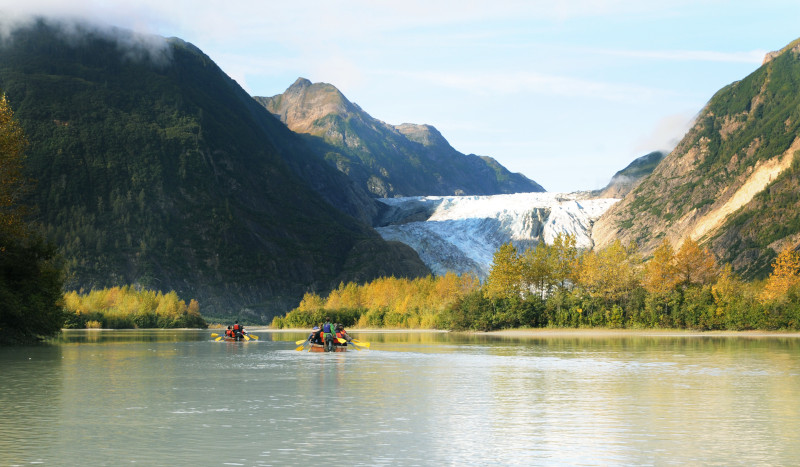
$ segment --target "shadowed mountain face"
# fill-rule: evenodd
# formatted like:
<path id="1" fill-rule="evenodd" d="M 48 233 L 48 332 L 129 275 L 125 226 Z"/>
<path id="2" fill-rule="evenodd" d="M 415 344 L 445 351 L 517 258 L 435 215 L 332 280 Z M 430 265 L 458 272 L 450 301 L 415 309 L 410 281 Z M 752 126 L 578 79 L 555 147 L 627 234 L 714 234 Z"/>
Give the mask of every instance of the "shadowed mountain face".
<path id="1" fill-rule="evenodd" d="M 69 288 L 90 288 L 132 283 L 166 291 L 174 288 L 182 297 L 199 299 L 203 315 L 220 317 L 249 312 L 251 319 L 263 321 L 296 305 L 306 290 L 324 292 L 344 280 L 364 281 L 383 275 L 412 277 L 429 273 L 414 252 L 404 245 L 386 242 L 365 223 L 377 214 L 376 202 L 310 150 L 307 144 L 259 105 L 197 48 L 180 40 L 72 25 L 69 33 L 44 22 L 16 31 L 0 45 L 0 91 L 5 92 L 31 143 L 26 167 L 37 183 L 30 201 L 38 206 L 38 216 L 50 238 L 59 245 L 67 264 Z"/>
<path id="2" fill-rule="evenodd" d="M 520 174 L 511 173 L 492 158 L 463 154 L 454 149 L 434 127 L 426 125 L 405 124 L 394 126 L 375 119 L 351 102 L 331 84 L 316 83 L 300 78 L 282 94 L 271 97 L 255 97 L 257 101 L 283 121 L 291 130 L 303 134 L 311 146 L 333 166 L 350 177 L 357 185 L 376 197 L 385 197 L 428 195 L 482 195 L 545 191 L 540 185 Z"/>
<path id="3" fill-rule="evenodd" d="M 769 55 L 762 66 L 749 76 L 720 90 L 700 113 L 696 123 L 679 144 L 655 169 L 649 176 L 596 223 L 593 233 L 596 244 L 603 246 L 618 238 L 626 242 L 635 241 L 645 253 L 651 252 L 665 237 L 675 245 L 690 237 L 710 247 L 721 261 L 731 263 L 736 271 L 747 277 L 762 277 L 769 272 L 771 260 L 781 249 L 800 247 L 800 163 L 798 158 L 800 143 L 800 41 L 796 41 L 780 51 Z"/>

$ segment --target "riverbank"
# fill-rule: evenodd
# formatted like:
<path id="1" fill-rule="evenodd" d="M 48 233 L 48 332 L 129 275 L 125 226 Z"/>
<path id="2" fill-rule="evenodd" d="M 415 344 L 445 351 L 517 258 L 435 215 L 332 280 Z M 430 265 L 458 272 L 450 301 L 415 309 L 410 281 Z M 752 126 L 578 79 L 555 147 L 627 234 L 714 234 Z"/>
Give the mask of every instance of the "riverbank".
<path id="1" fill-rule="evenodd" d="M 638 336 L 661 337 L 750 337 L 754 338 L 771 337 L 781 337 L 800 338 L 800 332 L 782 331 L 702 331 L 675 329 L 620 329 L 598 328 L 526 328 L 522 329 L 512 329 L 473 333 L 506 337 L 590 337 L 615 337 Z"/>

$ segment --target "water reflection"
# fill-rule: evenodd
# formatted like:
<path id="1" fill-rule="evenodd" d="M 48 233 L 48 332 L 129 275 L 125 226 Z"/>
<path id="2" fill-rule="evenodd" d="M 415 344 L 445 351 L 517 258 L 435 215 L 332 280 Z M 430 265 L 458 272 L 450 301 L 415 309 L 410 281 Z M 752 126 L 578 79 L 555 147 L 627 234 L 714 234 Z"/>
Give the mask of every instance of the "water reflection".
<path id="1" fill-rule="evenodd" d="M 0 449 L 12 463 L 42 462 L 51 465 L 181 464 L 186 465 L 301 465 L 330 461 L 330 451 L 349 465 L 464 465 L 751 464 L 790 465 L 800 456 L 800 338 L 755 339 L 708 336 L 597 336 L 553 335 L 528 338 L 452 333 L 354 333 L 358 339 L 372 343 L 371 350 L 318 354 L 294 351 L 294 341 L 306 337 L 305 333 L 257 332 L 258 342 L 212 342 L 209 331 L 79 331 L 66 333 L 48 346 L 26 349 L 0 349 Z"/>

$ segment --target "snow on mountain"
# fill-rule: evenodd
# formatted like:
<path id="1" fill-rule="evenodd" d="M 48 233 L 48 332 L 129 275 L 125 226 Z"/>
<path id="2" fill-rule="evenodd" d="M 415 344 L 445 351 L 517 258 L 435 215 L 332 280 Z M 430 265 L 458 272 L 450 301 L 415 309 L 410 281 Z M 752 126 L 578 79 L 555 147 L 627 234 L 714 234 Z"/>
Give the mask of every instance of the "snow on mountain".
<path id="1" fill-rule="evenodd" d="M 460 274 L 470 272 L 483 279 L 488 275 L 495 250 L 504 243 L 511 241 L 521 249 L 536 245 L 543 240 L 549 244 L 560 233 L 574 235 L 579 248 L 592 248 L 591 231 L 593 222 L 619 199 L 586 199 L 586 194 L 576 193 L 565 194 L 551 193 L 519 193 L 488 196 L 443 196 L 390 198 L 380 199 L 386 209 L 376 229 L 384 239 L 407 244 L 416 250 L 423 262 L 437 275 L 452 271 Z"/>

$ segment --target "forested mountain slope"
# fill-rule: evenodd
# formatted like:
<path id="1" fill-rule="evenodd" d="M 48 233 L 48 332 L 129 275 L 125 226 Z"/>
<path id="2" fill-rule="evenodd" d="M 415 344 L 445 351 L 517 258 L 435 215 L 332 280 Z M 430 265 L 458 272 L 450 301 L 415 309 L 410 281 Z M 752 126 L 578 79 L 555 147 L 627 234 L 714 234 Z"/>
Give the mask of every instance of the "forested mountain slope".
<path id="1" fill-rule="evenodd" d="M 197 48 L 178 39 L 143 36 L 120 30 L 101 30 L 84 25 L 70 25 L 65 33 L 58 25 L 42 22 L 15 31 L 0 45 L 0 84 L 30 140 L 27 164 L 30 176 L 38 181 L 31 200 L 50 238 L 58 244 L 69 266 L 69 288 L 103 287 L 131 283 L 162 290 L 175 289 L 182 297 L 199 299 L 204 315 L 223 316 L 250 309 L 253 319 L 266 320 L 295 306 L 306 290 L 327 290 L 343 280 L 363 281 L 382 275 L 417 276 L 428 272 L 415 253 L 407 246 L 385 242 L 372 229 L 342 211 L 368 222 L 375 213 L 374 201 L 314 154 L 305 142 L 261 107 Z"/>
<path id="2" fill-rule="evenodd" d="M 601 190 L 597 190 L 594 194 L 601 198 L 622 198 L 638 186 L 640 182 L 654 171 L 656 166 L 666 157 L 666 154 L 660 151 L 654 151 L 636 159 L 623 169 L 617 172 L 612 178 L 607 186 Z"/>
<path id="3" fill-rule="evenodd" d="M 617 238 L 638 243 L 644 253 L 651 252 L 665 237 L 676 245 L 688 236 L 710 246 L 719 259 L 732 264 L 735 270 L 747 277 L 761 277 L 769 272 L 769 264 L 778 251 L 786 247 L 797 248 L 800 243 L 800 179 L 797 157 L 800 143 L 800 41 L 796 41 L 780 51 L 769 55 L 762 66 L 747 77 L 720 90 L 701 112 L 695 124 L 679 144 L 636 189 L 606 213 L 596 224 L 593 233 L 597 246 L 607 245 Z"/>
<path id="4" fill-rule="evenodd" d="M 454 149 L 434 127 L 427 125 L 405 124 L 394 126 L 373 118 L 358 106 L 350 101 L 336 88 L 330 84 L 316 83 L 300 78 L 282 94 L 271 97 L 255 97 L 257 101 L 283 121 L 292 130 L 302 134 L 313 148 L 333 166 L 350 177 L 360 187 L 377 197 L 428 195 L 483 195 L 545 191 L 540 185 L 521 174 L 512 173 L 492 158 L 463 154 Z"/>

